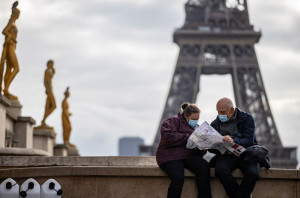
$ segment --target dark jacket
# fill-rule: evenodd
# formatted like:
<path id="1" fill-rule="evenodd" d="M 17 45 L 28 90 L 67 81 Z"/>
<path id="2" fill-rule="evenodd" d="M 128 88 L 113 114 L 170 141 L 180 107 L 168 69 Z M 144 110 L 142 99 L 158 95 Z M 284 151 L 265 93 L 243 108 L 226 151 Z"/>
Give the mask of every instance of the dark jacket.
<path id="1" fill-rule="evenodd" d="M 237 136 L 233 136 L 231 137 L 234 141 L 236 143 L 246 148 L 255 144 L 257 144 L 257 142 L 255 136 L 255 124 L 252 116 L 248 113 L 244 112 L 237 108 L 236 107 L 237 119 L 237 126 L 238 132 L 239 132 Z M 220 128 L 221 122 L 218 117 L 211 123 L 211 126 L 217 130 L 220 134 Z"/>
<path id="2" fill-rule="evenodd" d="M 186 159 L 188 159 L 191 154 L 191 150 L 186 148 L 187 139 L 191 135 L 194 130 L 187 122 L 183 116 L 182 114 L 178 113 L 178 114 L 170 118 L 169 118 L 162 123 L 160 132 L 161 134 L 160 144 L 159 145 L 156 154 L 156 160 L 158 164 L 159 165 L 165 162 L 173 160 Z"/>

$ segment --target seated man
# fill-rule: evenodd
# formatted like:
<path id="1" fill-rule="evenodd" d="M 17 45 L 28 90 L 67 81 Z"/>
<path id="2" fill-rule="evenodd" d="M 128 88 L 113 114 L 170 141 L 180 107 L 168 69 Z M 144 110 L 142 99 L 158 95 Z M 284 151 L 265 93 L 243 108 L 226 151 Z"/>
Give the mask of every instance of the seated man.
<path id="1" fill-rule="evenodd" d="M 259 167 L 257 163 L 245 161 L 228 151 L 222 155 L 220 153 L 215 156 L 212 160 L 215 164 L 215 174 L 220 180 L 226 191 L 227 195 L 231 198 L 249 198 L 255 186 L 256 182 L 259 178 Z M 223 141 L 233 142 L 241 145 L 246 148 L 255 144 L 256 144 L 255 133 L 254 135 L 255 127 L 254 120 L 250 114 L 244 112 L 237 108 L 234 108 L 233 104 L 231 100 L 227 98 L 221 98 L 217 103 L 216 108 L 218 112 L 218 117 L 210 125 L 217 130 L 223 137 L 224 135 Z M 235 180 L 231 173 L 235 168 L 239 168 L 243 173 L 244 177 L 240 185 Z"/>

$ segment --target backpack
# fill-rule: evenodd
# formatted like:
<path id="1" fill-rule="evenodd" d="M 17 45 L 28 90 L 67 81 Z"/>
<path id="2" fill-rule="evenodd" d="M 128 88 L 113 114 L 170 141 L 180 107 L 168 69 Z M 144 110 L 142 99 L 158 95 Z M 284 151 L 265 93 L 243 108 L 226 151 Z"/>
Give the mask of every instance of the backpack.
<path id="1" fill-rule="evenodd" d="M 260 164 L 260 166 L 266 168 L 264 169 L 268 169 L 271 167 L 269 157 L 268 159 L 267 153 L 268 155 L 268 150 L 266 147 L 259 145 L 255 145 L 251 146 L 246 148 L 246 149 L 241 156 L 245 161 L 254 162 L 256 162 Z"/>

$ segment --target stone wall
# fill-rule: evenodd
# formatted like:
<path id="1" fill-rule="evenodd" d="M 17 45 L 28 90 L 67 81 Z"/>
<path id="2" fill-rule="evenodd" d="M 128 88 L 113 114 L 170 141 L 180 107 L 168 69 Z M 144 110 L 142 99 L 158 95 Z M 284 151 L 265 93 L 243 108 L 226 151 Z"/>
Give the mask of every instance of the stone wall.
<path id="1" fill-rule="evenodd" d="M 53 178 L 60 183 L 64 192 L 62 198 L 97 198 L 95 197 L 107 198 L 165 198 L 170 180 L 166 174 L 157 167 L 154 157 L 11 157 L 8 156 L 4 157 L 0 157 L 0 182 L 7 178 L 12 178 L 20 184 L 29 178 L 34 178 L 41 184 L 45 182 L 48 178 Z M 266 197 L 279 198 L 300 198 L 300 179 L 299 170 L 270 169 L 267 173 L 264 169 L 260 169 L 261 178 L 258 182 L 253 193 L 253 198 L 257 197 L 268 198 Z M 185 169 L 185 181 L 182 198 L 196 198 L 196 190 L 194 174 Z M 224 189 L 218 180 L 214 175 L 214 170 L 212 167 L 211 172 L 211 179 L 212 193 L 214 198 L 225 198 L 226 196 Z M 239 180 L 243 177 L 242 173 L 237 169 L 233 174 Z"/>

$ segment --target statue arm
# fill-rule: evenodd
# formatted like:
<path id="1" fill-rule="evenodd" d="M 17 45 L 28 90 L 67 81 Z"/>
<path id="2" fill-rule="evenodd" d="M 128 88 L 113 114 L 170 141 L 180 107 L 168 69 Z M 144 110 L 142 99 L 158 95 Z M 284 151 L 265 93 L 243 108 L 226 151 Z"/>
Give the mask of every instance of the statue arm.
<path id="1" fill-rule="evenodd" d="M 49 81 L 45 79 L 44 81 L 44 85 L 46 90 L 47 95 L 48 93 L 51 89 L 51 82 L 49 82 Z"/>
<path id="2" fill-rule="evenodd" d="M 51 72 L 47 69 L 45 73 L 44 80 L 44 85 L 46 89 L 46 93 L 50 92 L 52 88 L 51 78 L 52 78 Z"/>
<path id="3" fill-rule="evenodd" d="M 68 118 L 68 112 L 64 104 L 62 106 L 63 111 L 62 109 L 62 112 L 63 116 L 67 118 Z"/>
<path id="4" fill-rule="evenodd" d="M 64 110 L 66 111 L 63 111 L 64 116 L 67 118 L 72 115 L 68 110 Z"/>
<path id="5" fill-rule="evenodd" d="M 47 96 L 50 96 L 50 93 L 52 95 L 53 94 L 52 91 L 52 86 L 51 81 L 46 81 L 45 79 L 44 84 L 45 88 L 45 92 Z"/>
<path id="6" fill-rule="evenodd" d="M 63 101 L 62 106 L 63 111 L 62 112 L 64 116 L 68 118 L 68 117 L 72 115 L 69 111 L 68 108 L 68 103 L 67 105 L 65 101 Z"/>
<path id="7" fill-rule="evenodd" d="M 13 37 L 9 31 L 12 26 L 12 24 L 11 20 L 10 20 L 5 28 L 3 29 L 2 34 L 6 36 L 5 41 L 5 43 L 9 42 Z"/>

